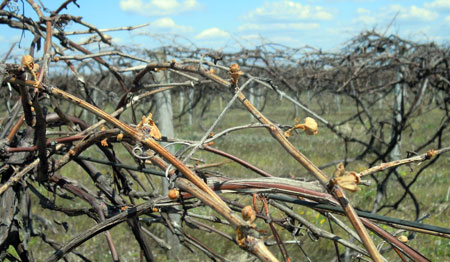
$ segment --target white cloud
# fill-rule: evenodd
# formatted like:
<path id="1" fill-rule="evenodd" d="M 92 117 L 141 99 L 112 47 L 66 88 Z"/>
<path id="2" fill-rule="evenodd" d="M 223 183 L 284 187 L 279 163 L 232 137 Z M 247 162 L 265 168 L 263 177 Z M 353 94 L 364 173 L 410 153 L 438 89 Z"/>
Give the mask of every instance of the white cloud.
<path id="1" fill-rule="evenodd" d="M 432 2 L 428 2 L 424 3 L 424 7 L 429 8 L 433 8 L 440 9 L 444 8 L 446 9 L 450 9 L 450 0 L 436 0 Z"/>
<path id="2" fill-rule="evenodd" d="M 419 7 L 414 5 L 410 6 L 404 6 L 397 4 L 387 6 L 380 8 L 377 10 L 370 10 L 362 8 L 358 8 L 357 11 L 358 16 L 353 19 L 352 18 L 352 22 L 357 24 L 361 23 L 367 25 L 383 24 L 387 24 L 395 17 L 399 21 L 409 22 L 412 21 L 431 21 L 435 20 L 439 17 L 438 13 L 426 8 Z"/>
<path id="3" fill-rule="evenodd" d="M 251 24 L 247 23 L 240 26 L 238 28 L 239 31 L 247 31 L 245 30 L 254 31 L 264 31 L 283 30 L 308 30 L 317 29 L 321 26 L 317 23 L 282 23 L 260 24 Z"/>
<path id="4" fill-rule="evenodd" d="M 245 31 L 250 32 L 252 31 L 267 32 L 279 31 L 279 33 L 297 31 L 316 30 L 320 28 L 318 21 L 330 20 L 334 17 L 329 11 L 320 6 L 302 4 L 287 0 L 282 0 L 275 2 L 266 2 L 257 8 L 251 11 L 242 18 L 247 22 L 242 24 L 238 27 L 238 31 Z"/>
<path id="5" fill-rule="evenodd" d="M 226 38 L 230 36 L 230 34 L 218 28 L 214 27 L 215 28 L 211 28 L 204 30 L 196 36 L 195 37 L 196 39 L 200 39 L 219 38 Z"/>
<path id="6" fill-rule="evenodd" d="M 284 0 L 285 1 L 271 2 L 266 2 L 260 7 L 248 13 L 243 19 L 249 20 L 266 21 L 272 22 L 277 21 L 287 21 L 310 20 L 329 20 L 333 18 L 333 15 L 322 7 L 318 6 L 304 5 L 290 1 Z"/>
<path id="7" fill-rule="evenodd" d="M 372 13 L 370 10 L 363 8 L 358 8 L 357 10 L 356 8 L 356 13 L 359 15 L 351 20 L 353 21 L 351 22 L 359 24 L 361 23 L 367 25 L 372 25 L 376 23 L 377 22 L 377 18 Z"/>
<path id="8" fill-rule="evenodd" d="M 377 19 L 376 17 L 372 15 L 370 10 L 362 8 L 358 8 L 357 11 L 358 16 L 351 21 L 354 23 L 362 23 L 366 25 L 372 25 L 376 23 Z"/>
<path id="9" fill-rule="evenodd" d="M 120 0 L 120 8 L 125 11 L 142 15 L 147 16 L 158 16 L 171 15 L 194 10 L 200 6 L 197 0 L 184 0 L 180 1 L 176 0 L 152 0 L 148 1 L 138 0 Z"/>
<path id="10" fill-rule="evenodd" d="M 391 6 L 382 10 L 382 13 L 386 12 L 387 14 L 395 12 L 396 13 L 398 12 L 398 19 L 412 20 L 412 19 L 424 21 L 429 21 L 437 19 L 439 15 L 435 12 L 432 11 L 425 8 L 421 8 L 414 5 L 413 5 L 409 7 L 405 7 L 398 5 L 391 5 Z"/>
<path id="11" fill-rule="evenodd" d="M 372 25 L 376 23 L 378 19 L 373 16 L 367 15 L 361 15 L 354 19 L 353 18 L 353 22 L 359 22 L 368 25 Z"/>
<path id="12" fill-rule="evenodd" d="M 370 14 L 370 10 L 363 8 L 357 8 L 357 12 L 359 15 L 363 15 Z"/>
<path id="13" fill-rule="evenodd" d="M 445 20 L 445 21 L 450 23 L 450 15 L 446 17 Z"/>
<path id="14" fill-rule="evenodd" d="M 410 7 L 409 11 L 409 15 L 411 18 L 415 18 L 423 20 L 433 20 L 437 18 L 438 16 L 438 14 L 427 9 L 423 8 L 417 7 L 413 5 L 413 6 Z"/>
<path id="15" fill-rule="evenodd" d="M 163 17 L 165 18 L 158 19 L 151 23 L 151 27 L 153 28 L 160 29 L 169 30 L 172 32 L 176 31 L 179 32 L 192 32 L 193 30 L 191 26 L 189 26 L 177 25 L 174 21 L 174 20 L 168 17 Z"/>

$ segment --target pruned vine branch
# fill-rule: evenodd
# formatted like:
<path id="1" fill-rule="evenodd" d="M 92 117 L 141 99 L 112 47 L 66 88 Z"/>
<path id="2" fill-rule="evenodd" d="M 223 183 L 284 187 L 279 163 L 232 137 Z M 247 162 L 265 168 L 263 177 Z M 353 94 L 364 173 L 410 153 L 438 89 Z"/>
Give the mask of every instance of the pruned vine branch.
<path id="1" fill-rule="evenodd" d="M 418 191 L 411 187 L 424 176 L 424 170 L 446 170 L 448 163 L 441 160 L 449 152 L 450 92 L 449 48 L 431 43 L 419 43 L 371 31 L 360 33 L 340 52 L 328 53 L 307 47 L 293 48 L 267 43 L 251 50 L 245 49 L 227 52 L 168 44 L 158 51 L 114 45 L 106 32 L 137 29 L 148 25 L 100 29 L 81 18 L 65 13 L 76 1 L 66 1 L 54 11 L 49 11 L 40 1 L 26 0 L 38 17 L 34 21 L 30 15 L 6 10 L 14 1 L 3 1 L 0 5 L 0 25 L 31 32 L 34 37 L 25 56 L 11 58 L 9 50 L 0 64 L 0 94 L 5 102 L 2 106 L 0 148 L 1 202 L 0 259 L 13 257 L 8 246 L 13 246 L 22 261 L 32 261 L 30 239 L 38 237 L 51 246 L 53 254 L 39 254 L 39 260 L 55 261 L 68 258 L 70 253 L 85 258 L 81 245 L 105 231 L 106 246 L 113 261 L 128 260 L 115 232 L 124 221 L 128 225 L 123 234 L 131 234 L 137 242 L 137 252 L 148 261 L 156 261 L 156 256 L 176 246 L 160 234 L 163 227 L 189 251 L 197 250 L 213 261 L 235 261 L 235 257 L 218 248 L 217 235 L 228 249 L 239 248 L 262 261 L 299 260 L 313 252 L 314 241 L 323 238 L 332 241 L 338 261 L 342 256 L 385 261 L 398 257 L 419 261 L 430 261 L 418 246 L 410 245 L 418 233 L 435 237 L 450 238 L 449 229 L 418 222 L 424 205 L 432 204 L 417 199 Z M 83 230 L 67 229 L 70 235 L 63 237 L 35 228 L 31 218 L 36 209 L 25 209 L 35 203 L 48 214 L 55 214 L 52 224 L 73 216 L 79 224 L 92 223 Z M 176 102 L 167 106 L 179 114 L 172 121 L 182 130 L 181 134 L 167 136 L 155 114 L 159 109 L 153 100 L 168 95 Z M 381 210 L 395 211 L 404 206 L 410 221 L 380 214 Z M 88 33 L 91 37 L 86 43 L 75 43 L 68 36 Z M 395 236 L 394 228 L 411 232 L 406 239 Z M 65 27 L 71 22 L 80 25 L 84 30 L 68 31 Z M 263 152 L 264 156 L 260 162 L 250 157 Z M 41 40 L 44 44 L 41 57 L 36 56 Z M 363 184 L 374 194 L 361 194 Z M 300 246 L 301 253 L 293 252 L 289 245 Z M 391 248 L 379 249 L 381 242 L 389 244 Z M 93 49 L 91 43 L 97 43 L 101 50 Z M 356 192 L 349 198 L 344 191 Z M 342 220 L 332 213 L 347 216 Z M 265 165 L 270 160 L 278 166 Z M 212 242 L 206 233 L 214 235 Z M 380 237 L 374 238 L 369 231 Z"/>

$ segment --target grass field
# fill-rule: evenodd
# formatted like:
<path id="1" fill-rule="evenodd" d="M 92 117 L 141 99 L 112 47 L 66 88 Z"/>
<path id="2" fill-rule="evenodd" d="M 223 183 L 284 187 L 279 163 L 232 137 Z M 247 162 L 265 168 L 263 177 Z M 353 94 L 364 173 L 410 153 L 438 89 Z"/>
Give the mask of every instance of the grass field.
<path id="1" fill-rule="evenodd" d="M 276 176 L 283 177 L 303 177 L 311 181 L 312 177 L 263 129 L 248 129 L 234 132 L 215 141 L 214 147 L 239 157 Z M 422 173 L 411 189 L 420 203 L 421 215 L 429 213 L 430 217 L 422 222 L 449 228 L 450 220 L 449 198 L 450 192 L 450 154 L 443 154 L 435 164 Z M 343 158 L 345 151 L 344 142 L 319 123 L 319 135 L 309 136 L 300 133 L 289 139 L 297 148 L 319 166 L 334 160 Z M 85 230 L 95 225 L 95 221 L 85 217 L 68 217 L 63 214 L 42 209 L 36 197 L 31 193 L 33 213 L 48 219 L 52 226 L 46 226 L 36 218 L 34 226 L 56 242 L 64 243 Z M 432 110 L 417 117 L 403 136 L 402 147 L 402 157 L 406 156 L 405 152 L 426 141 L 439 124 L 439 111 Z M 408 244 L 433 261 L 450 261 L 450 239 L 419 234 Z M 250 257 L 232 243 L 214 234 L 190 229 L 185 225 L 185 231 L 200 239 L 218 253 L 233 261 L 254 261 Z M 122 261 L 140 261 L 139 247 L 128 226 L 124 223 L 112 229 L 111 233 Z M 307 234 L 298 237 L 304 250 L 313 261 L 331 261 L 335 256 L 333 242 L 321 239 L 314 241 Z M 295 124 L 293 107 L 288 101 L 273 97 L 268 103 L 264 111 L 268 118 L 283 125 L 291 125 Z M 94 261 L 110 261 L 110 254 L 103 234 L 99 234 L 75 250 Z M 247 124 L 256 121 L 242 108 L 237 107 L 230 110 L 227 115 L 215 130 L 216 133 L 229 127 Z M 359 192 L 347 194 L 351 199 L 354 206 L 366 210 L 370 210 L 376 194 L 376 189 L 373 183 L 369 188 L 362 186 Z M 175 133 L 178 138 L 197 140 L 203 135 L 196 117 L 192 126 L 187 125 L 187 115 L 175 123 Z M 354 108 L 344 100 L 339 112 L 331 97 L 324 97 L 329 100 L 327 112 L 321 116 L 335 123 L 352 115 Z M 414 205 L 408 197 L 397 210 L 385 209 L 379 214 L 409 220 L 414 219 Z M 228 163 L 221 167 L 212 169 L 228 177 L 257 177 L 257 175 L 235 163 Z M 61 174 L 79 181 L 90 189 L 95 190 L 95 186 L 79 167 L 72 163 L 62 169 Z M 32 238 L 29 244 L 36 261 L 43 261 L 55 250 L 37 238 Z M 312 210 L 296 206 L 295 210 L 319 226 L 329 231 L 329 226 L 322 215 Z M 193 247 L 194 254 L 185 249 L 179 254 L 183 261 L 208 261 L 207 257 Z M 399 198 L 403 193 L 397 181 L 393 180 L 388 187 L 386 201 L 390 203 Z M 213 122 L 219 113 L 219 104 L 226 104 L 217 100 L 206 114 L 203 125 L 207 127 Z M 408 184 L 420 166 L 412 165 L 398 168 L 399 173 Z M 297 245 L 287 245 L 292 261 L 306 261 L 305 257 Z M 56 205 L 89 208 L 88 204 L 83 200 L 71 201 L 57 198 Z M 342 131 L 349 132 L 358 137 L 362 138 L 366 135 L 362 125 L 344 126 Z M 202 151 L 195 156 L 209 163 L 224 161 L 221 157 Z M 368 167 L 364 161 L 357 161 L 349 164 L 345 169 L 359 171 Z M 356 157 L 364 148 L 351 143 L 348 149 L 348 158 Z M 167 261 L 164 251 L 153 245 L 156 261 Z M 149 229 L 161 238 L 164 234 L 164 228 L 157 224 L 152 224 Z M 225 195 L 230 199 L 245 203 L 250 202 L 247 196 Z M 400 261 L 397 255 L 392 250 L 384 254 L 389 261 Z M 102 157 L 97 149 L 92 148 L 82 156 Z M 203 214 L 216 215 L 211 209 L 197 208 L 193 212 Z M 34 184 L 42 193 L 50 199 L 54 197 L 35 182 Z M 263 220 L 256 223 L 264 231 L 271 232 Z M 444 135 L 443 144 L 449 147 L 450 133 Z M 68 261 L 82 261 L 73 254 L 67 255 Z M 133 160 L 125 158 L 126 154 L 119 153 L 125 163 L 133 164 Z M 312 101 L 308 104 L 311 109 L 319 111 L 318 105 Z M 235 234 L 229 228 L 217 226 L 228 234 Z M 98 166 L 100 170 L 106 174 L 111 174 L 107 167 Z M 283 240 L 293 239 L 289 233 L 282 233 Z M 335 226 L 335 231 L 339 236 L 348 236 Z M 272 245 L 271 250 L 281 258 L 277 247 Z M 332 174 L 334 167 L 324 169 L 328 175 Z M 397 230 L 386 226 L 381 226 L 391 233 Z M 380 108 L 378 114 L 387 114 L 388 110 Z M 68 226 L 67 232 L 60 224 L 66 221 Z M 306 115 L 300 110 L 298 116 L 302 120 Z M 280 212 L 274 212 L 273 217 L 281 217 Z M 129 114 L 124 114 L 121 119 L 129 119 Z M 123 151 L 120 145 L 115 145 L 119 152 Z M 155 185 L 159 185 L 159 179 L 154 177 Z M 375 236 L 376 244 L 383 244 Z M 178 108 L 175 100 L 174 111 Z M 382 172 L 375 176 L 384 176 Z M 143 180 L 144 174 L 138 174 Z M 346 217 L 339 217 L 345 222 Z M 268 233 L 268 239 L 273 240 Z M 345 249 L 340 245 L 340 251 Z M 194 116 L 198 114 L 196 109 Z M 413 131 L 413 135 L 407 135 Z"/>

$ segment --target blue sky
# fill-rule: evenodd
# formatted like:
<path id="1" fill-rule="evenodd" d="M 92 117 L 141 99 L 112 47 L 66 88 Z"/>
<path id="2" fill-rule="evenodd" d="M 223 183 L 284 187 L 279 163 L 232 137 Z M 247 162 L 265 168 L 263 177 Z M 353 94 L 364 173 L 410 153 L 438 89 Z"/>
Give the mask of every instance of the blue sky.
<path id="1" fill-rule="evenodd" d="M 335 50 L 340 48 L 350 39 L 363 30 L 374 28 L 383 33 L 392 20 L 388 33 L 393 33 L 414 41 L 434 41 L 440 44 L 448 44 L 450 39 L 450 0 L 409 1 L 405 0 L 365 0 L 333 0 L 271 1 L 236 0 L 218 1 L 188 0 L 78 0 L 79 8 L 72 4 L 62 12 L 83 17 L 84 21 L 100 28 L 109 28 L 150 23 L 148 27 L 130 32 L 109 32 L 116 44 L 149 47 L 154 47 L 176 43 L 193 44 L 197 46 L 218 49 L 244 46 L 250 48 L 265 42 L 273 42 L 294 47 L 310 46 L 327 50 Z M 20 31 L 8 29 L 5 25 L 0 25 L 0 46 L 3 54 L 11 43 L 19 39 Z M 57 1 L 43 1 L 51 11 L 58 6 Z M 27 34 L 21 44 L 28 47 L 32 38 L 31 34 Z M 75 24 L 66 26 L 67 31 L 79 29 Z M 25 15 L 34 16 L 31 8 L 25 8 Z M 74 36 L 73 40 L 80 40 L 88 36 Z"/>

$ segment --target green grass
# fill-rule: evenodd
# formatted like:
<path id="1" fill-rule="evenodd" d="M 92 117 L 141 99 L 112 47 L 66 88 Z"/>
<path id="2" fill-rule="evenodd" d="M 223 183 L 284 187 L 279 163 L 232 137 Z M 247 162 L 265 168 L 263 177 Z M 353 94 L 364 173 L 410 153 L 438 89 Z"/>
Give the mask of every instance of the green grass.
<path id="1" fill-rule="evenodd" d="M 239 157 L 276 176 L 283 177 L 295 176 L 313 179 L 263 128 L 237 131 L 215 141 L 214 147 Z M 443 154 L 435 164 L 422 173 L 411 189 L 420 203 L 421 214 L 430 213 L 431 217 L 423 222 L 448 228 L 450 213 L 448 198 L 450 181 L 450 159 L 448 154 Z M 318 166 L 337 159 L 342 159 L 345 153 L 344 142 L 319 123 L 319 134 L 315 136 L 307 136 L 301 133 L 295 135 L 289 140 Z M 95 221 L 86 217 L 68 217 L 63 214 L 46 210 L 40 207 L 36 198 L 32 195 L 33 213 L 37 213 L 53 221 L 66 221 L 70 226 L 67 232 L 60 226 L 54 224 L 57 234 L 49 228 L 39 228 L 52 239 L 60 243 L 65 243 L 80 233 L 95 225 Z M 433 110 L 415 119 L 403 138 L 402 153 L 410 150 L 428 140 L 439 125 L 439 111 Z M 410 242 L 411 246 L 434 261 L 450 261 L 450 240 L 418 233 L 415 239 Z M 185 225 L 186 232 L 200 239 L 215 251 L 231 260 L 247 261 L 247 255 L 234 244 L 212 233 L 191 229 Z M 127 225 L 124 223 L 110 230 L 122 261 L 140 261 L 139 247 Z M 302 243 L 302 247 L 314 261 L 328 261 L 335 256 L 333 242 L 322 239 L 313 242 L 304 229 L 298 238 Z M 287 100 L 281 102 L 277 99 L 270 100 L 264 112 L 268 118 L 280 124 L 291 125 L 295 123 L 293 109 Z M 95 261 L 110 260 L 109 250 L 103 234 L 99 234 L 75 250 Z M 216 129 L 215 133 L 232 126 L 242 125 L 254 122 L 249 113 L 239 108 L 233 108 L 226 116 Z M 374 184 L 369 187 L 362 186 L 358 193 L 348 193 L 354 206 L 370 210 L 375 197 L 376 190 Z M 176 129 L 176 137 L 196 140 L 202 137 L 203 133 L 194 117 L 194 126 L 187 126 L 187 115 L 175 123 Z M 95 186 L 81 168 L 74 164 L 69 164 L 61 170 L 61 175 L 77 180 L 95 193 Z M 221 167 L 211 169 L 231 178 L 257 177 L 257 175 L 235 163 L 228 163 Z M 337 115 L 335 105 L 331 102 L 323 117 L 336 122 L 353 115 L 354 106 L 344 99 L 341 111 Z M 408 197 L 397 210 L 385 209 L 381 214 L 412 221 L 414 206 Z M 46 244 L 32 239 L 29 245 L 37 261 L 45 260 L 54 250 Z M 303 215 L 318 226 L 328 230 L 328 222 L 323 222 L 323 216 L 316 212 L 297 205 L 294 210 Z M 387 203 L 392 203 L 403 194 L 394 178 L 387 190 Z M 355 122 L 339 129 L 362 139 L 366 136 L 364 128 Z M 194 255 L 185 248 L 181 254 L 183 261 L 204 261 L 209 259 L 194 247 Z M 415 172 L 423 166 L 413 165 L 398 168 L 403 179 L 408 183 L 413 179 Z M 209 127 L 220 112 L 216 102 L 208 112 L 203 122 L 203 127 Z M 223 158 L 200 150 L 195 156 L 209 163 L 220 162 Z M 89 207 L 85 201 L 79 200 L 75 202 L 57 198 L 56 204 L 68 207 Z M 305 261 L 304 255 L 296 245 L 288 245 L 288 251 L 294 261 Z M 114 145 L 118 155 L 125 163 L 134 164 L 121 145 Z M 356 144 L 349 144 L 347 157 L 352 158 L 360 153 L 363 147 Z M 360 161 L 349 164 L 346 169 L 358 171 L 367 168 L 367 163 Z M 152 244 L 156 257 L 156 261 L 167 261 L 163 250 Z M 103 158 L 99 150 L 91 147 L 83 156 Z M 160 225 L 152 225 L 149 229 L 160 237 L 164 237 L 164 228 Z M 231 199 L 248 204 L 251 198 L 245 196 L 225 195 Z M 201 214 L 216 215 L 211 209 L 197 208 L 194 211 Z M 389 261 L 399 261 L 394 251 L 384 254 Z M 263 221 L 257 221 L 258 228 L 264 232 L 271 232 Z M 215 226 L 219 229 L 231 235 L 236 234 L 229 227 Z M 103 166 L 97 166 L 105 175 L 112 174 L 111 170 Z M 284 240 L 292 239 L 290 234 L 280 229 Z M 342 230 L 334 226 L 336 233 L 341 236 L 347 236 Z M 66 257 L 71 261 L 80 261 L 75 255 L 71 254 Z M 319 112 L 318 105 L 311 101 L 310 108 Z M 131 119 L 129 111 L 122 115 L 121 119 Z M 277 247 L 273 246 L 269 248 L 281 258 Z M 448 146 L 450 135 L 446 134 L 443 141 Z M 383 225 L 383 227 L 393 234 L 397 230 Z M 49 198 L 54 197 L 41 188 L 41 192 Z M 324 171 L 330 175 L 334 170 L 333 166 Z M 387 114 L 381 108 L 374 114 Z M 303 112 L 299 112 L 300 120 L 307 116 Z M 160 179 L 154 178 L 155 185 L 160 186 Z M 280 213 L 274 212 L 273 217 L 282 218 Z M 147 184 L 143 174 L 136 174 Z M 174 111 L 178 109 L 175 96 Z M 272 240 L 271 234 L 267 233 L 267 239 Z M 385 173 L 380 173 L 375 176 L 382 177 Z M 340 216 L 341 220 L 346 221 L 345 217 Z M 407 135 L 414 130 L 413 136 Z M 107 111 L 113 111 L 110 106 Z"/>

